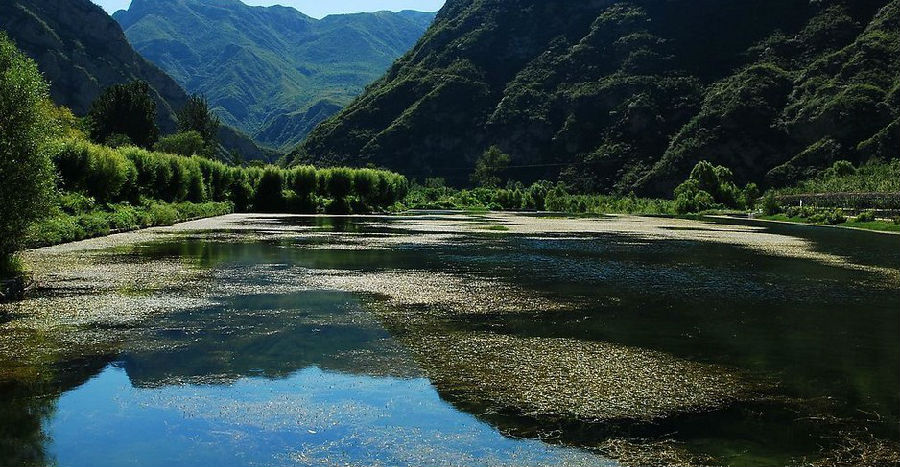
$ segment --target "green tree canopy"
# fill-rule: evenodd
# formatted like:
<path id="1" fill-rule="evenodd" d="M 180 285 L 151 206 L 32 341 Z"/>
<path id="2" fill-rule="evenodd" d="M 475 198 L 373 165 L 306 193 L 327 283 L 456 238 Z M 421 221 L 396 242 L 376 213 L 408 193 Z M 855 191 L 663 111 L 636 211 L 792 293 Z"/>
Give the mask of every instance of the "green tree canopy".
<path id="1" fill-rule="evenodd" d="M 26 230 L 32 222 L 46 215 L 53 187 L 53 167 L 46 146 L 47 140 L 54 132 L 54 124 L 49 111 L 53 107 L 49 104 L 48 85 L 43 80 L 34 62 L 24 56 L 4 34 L 0 31 L 0 278 L 15 272 L 12 256 L 22 244 Z"/>
<path id="2" fill-rule="evenodd" d="M 207 155 L 208 149 L 208 145 L 199 132 L 191 130 L 165 136 L 159 139 L 154 146 L 154 150 L 158 152 L 187 156 L 198 155 Z"/>
<path id="3" fill-rule="evenodd" d="M 159 137 L 159 130 L 155 124 L 157 113 L 156 104 L 151 96 L 149 84 L 143 81 L 134 81 L 129 83 L 110 86 L 94 101 L 88 115 L 91 122 L 91 138 L 98 143 L 104 143 L 115 135 L 125 135 L 136 145 L 150 149 Z"/>
<path id="4" fill-rule="evenodd" d="M 179 132 L 198 132 L 208 147 L 206 156 L 211 156 L 215 151 L 215 147 L 218 142 L 217 136 L 219 128 L 221 124 L 220 119 L 210 111 L 208 102 L 205 97 L 198 95 L 192 95 L 184 106 L 178 111 L 177 116 L 178 128 Z"/>
<path id="5" fill-rule="evenodd" d="M 510 161 L 510 156 L 506 154 L 497 146 L 490 146 L 483 154 L 476 163 L 475 169 L 471 176 L 471 181 L 477 185 L 484 187 L 498 187 L 502 182 L 501 174 L 508 168 Z"/>

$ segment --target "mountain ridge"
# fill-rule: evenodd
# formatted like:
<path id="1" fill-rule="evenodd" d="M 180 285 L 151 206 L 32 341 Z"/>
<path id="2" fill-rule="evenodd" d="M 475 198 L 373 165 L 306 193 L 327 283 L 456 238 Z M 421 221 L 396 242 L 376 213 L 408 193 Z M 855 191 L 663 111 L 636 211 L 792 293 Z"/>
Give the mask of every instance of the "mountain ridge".
<path id="1" fill-rule="evenodd" d="M 88 0 L 15 0 L 1 7 L 0 26 L 24 52 L 35 60 L 45 77 L 51 84 L 51 96 L 56 103 L 70 108 L 78 115 L 86 114 L 95 98 L 108 86 L 138 79 L 146 81 L 150 84 L 158 110 L 157 123 L 164 132 L 173 132 L 176 127 L 175 113 L 188 99 L 186 92 L 173 80 L 155 65 L 141 57 L 130 45 L 120 27 L 103 9 Z M 219 140 L 227 150 L 241 152 L 247 159 L 273 159 L 274 152 L 260 148 L 247 137 L 224 125 L 219 132 Z"/>
<path id="2" fill-rule="evenodd" d="M 558 176 L 583 190 L 668 196 L 698 160 L 707 159 L 733 168 L 738 182 L 788 183 L 844 157 L 859 162 L 873 156 L 897 157 L 891 145 L 899 109 L 890 105 L 900 82 L 900 27 L 893 28 L 900 14 L 897 0 L 825 1 L 698 2 L 645 0 L 550 3 L 533 0 L 449 0 L 418 44 L 351 105 L 315 129 L 291 157 L 299 162 L 385 166 L 415 177 L 442 176 L 457 184 L 466 184 L 466 171 L 484 150 L 495 144 L 513 157 L 512 166 L 542 166 L 512 170 L 509 175 L 524 181 Z M 841 119 L 855 122 L 859 130 L 850 134 L 814 115 L 831 110 L 833 119 L 840 117 L 839 106 L 848 105 Z M 844 71 L 830 63 L 837 56 L 856 64 Z"/>
<path id="3" fill-rule="evenodd" d="M 342 106 L 349 102 L 413 45 L 430 23 L 434 14 L 408 11 L 343 14 L 316 19 L 289 7 L 275 6 L 249 6 L 237 0 L 220 1 L 200 0 L 134 0 L 128 10 L 121 10 L 113 14 L 134 46 L 142 55 L 162 68 L 189 91 L 205 95 L 224 122 L 246 131 L 261 143 L 282 148 L 292 148 L 323 118 L 331 115 L 336 109 L 326 103 Z"/>

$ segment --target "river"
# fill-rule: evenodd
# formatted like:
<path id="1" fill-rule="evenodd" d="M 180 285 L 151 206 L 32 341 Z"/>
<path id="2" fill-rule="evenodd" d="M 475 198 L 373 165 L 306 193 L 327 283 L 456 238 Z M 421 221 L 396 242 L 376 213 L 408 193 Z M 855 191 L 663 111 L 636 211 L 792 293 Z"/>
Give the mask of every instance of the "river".
<path id="1" fill-rule="evenodd" d="M 401 216 L 304 216 L 232 215 L 25 252 L 40 288 L 24 302 L 0 306 L 0 465 L 87 466 L 415 465 L 426 466 L 717 464 L 721 465 L 776 465 L 897 459 L 900 432 L 900 236 L 842 229 L 715 219 L 701 221 L 621 216 L 591 219 L 532 215 L 425 212 Z"/>

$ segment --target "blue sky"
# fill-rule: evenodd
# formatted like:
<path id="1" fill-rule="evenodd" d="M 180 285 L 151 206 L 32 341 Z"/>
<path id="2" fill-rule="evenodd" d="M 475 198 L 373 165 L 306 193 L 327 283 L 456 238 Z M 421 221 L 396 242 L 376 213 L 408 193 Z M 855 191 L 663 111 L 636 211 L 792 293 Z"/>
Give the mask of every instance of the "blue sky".
<path id="1" fill-rule="evenodd" d="M 306 14 L 318 18 L 335 13 L 342 13 L 389 10 L 394 11 L 407 10 L 430 11 L 437 11 L 443 4 L 445 0 L 241 0 L 250 5 L 262 5 L 266 6 L 278 4 L 293 7 Z M 131 0 L 92 0 L 97 4 L 101 6 L 110 13 L 122 9 L 127 9 Z"/>

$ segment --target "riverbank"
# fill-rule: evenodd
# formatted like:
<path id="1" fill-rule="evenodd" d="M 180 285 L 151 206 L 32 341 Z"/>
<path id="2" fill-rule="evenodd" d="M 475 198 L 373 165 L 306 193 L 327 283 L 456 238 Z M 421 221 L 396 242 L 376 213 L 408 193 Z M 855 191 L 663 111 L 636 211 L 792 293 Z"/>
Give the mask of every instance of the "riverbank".
<path id="1" fill-rule="evenodd" d="M 791 217 L 785 214 L 778 214 L 776 215 L 765 215 L 752 218 L 753 220 L 789 224 L 839 228 L 861 230 L 889 234 L 900 234 L 900 224 L 893 221 L 885 220 L 879 220 L 860 222 L 854 219 L 849 219 L 842 223 L 834 225 L 830 225 L 826 223 L 811 222 L 808 218 L 800 217 Z"/>
<path id="2" fill-rule="evenodd" d="M 27 234 L 26 247 L 31 249 L 49 246 L 157 226 L 166 226 L 197 219 L 219 216 L 234 212 L 233 204 L 226 202 L 215 202 L 197 203 L 187 202 L 173 203 L 149 202 L 143 205 L 135 206 L 127 204 L 110 205 L 105 209 L 97 209 L 69 214 L 62 212 L 32 225 Z"/>

